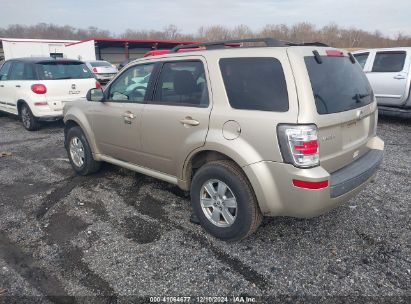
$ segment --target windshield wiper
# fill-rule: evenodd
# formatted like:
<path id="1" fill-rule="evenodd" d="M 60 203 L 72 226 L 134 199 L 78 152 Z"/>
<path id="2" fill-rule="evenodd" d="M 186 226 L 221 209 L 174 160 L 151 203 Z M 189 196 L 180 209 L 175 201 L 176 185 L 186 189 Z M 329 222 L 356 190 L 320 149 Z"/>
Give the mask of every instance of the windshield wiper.
<path id="1" fill-rule="evenodd" d="M 73 77 L 67 76 L 68 77 L 64 77 L 56 78 L 56 80 L 69 79 L 73 79 Z"/>
<path id="2" fill-rule="evenodd" d="M 352 99 L 354 99 L 357 103 L 362 102 L 362 99 L 371 95 L 370 93 L 360 94 L 358 93 L 354 95 Z"/>

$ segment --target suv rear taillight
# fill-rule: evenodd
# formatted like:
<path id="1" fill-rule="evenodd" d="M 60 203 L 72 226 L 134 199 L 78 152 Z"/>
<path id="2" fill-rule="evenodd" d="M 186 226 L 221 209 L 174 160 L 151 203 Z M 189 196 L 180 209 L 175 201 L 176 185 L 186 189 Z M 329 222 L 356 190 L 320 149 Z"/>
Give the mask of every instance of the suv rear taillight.
<path id="1" fill-rule="evenodd" d="M 97 68 L 94 67 L 92 70 L 95 74 L 96 73 L 98 72 Z"/>
<path id="2" fill-rule="evenodd" d="M 47 91 L 47 89 L 45 85 L 41 84 L 33 84 L 31 87 L 31 89 L 34 93 L 39 94 L 45 94 Z"/>
<path id="3" fill-rule="evenodd" d="M 279 125 L 277 129 L 279 142 L 280 147 L 284 162 L 292 164 L 296 167 L 305 168 L 313 167 L 319 165 L 319 148 L 317 127 L 314 125 Z"/>
<path id="4" fill-rule="evenodd" d="M 101 89 L 102 87 L 99 81 L 96 81 L 95 86 L 96 89 Z"/>

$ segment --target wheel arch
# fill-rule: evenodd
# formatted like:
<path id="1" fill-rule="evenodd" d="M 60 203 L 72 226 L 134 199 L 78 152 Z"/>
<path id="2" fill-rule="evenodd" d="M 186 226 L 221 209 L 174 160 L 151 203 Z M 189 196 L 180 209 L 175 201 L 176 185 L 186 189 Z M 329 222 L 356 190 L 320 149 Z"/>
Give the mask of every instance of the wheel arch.
<path id="1" fill-rule="evenodd" d="M 184 165 L 182 175 L 182 182 L 180 186 L 181 187 L 186 190 L 190 189 L 192 177 L 194 176 L 196 170 L 197 170 L 203 165 L 212 161 L 223 160 L 228 160 L 233 162 L 244 174 L 248 178 L 246 174 L 242 168 L 242 164 L 244 163 L 244 159 L 241 158 L 241 156 L 230 151 L 231 153 L 224 152 L 216 149 L 205 148 L 200 150 L 195 151 L 190 155 L 187 158 Z"/>
<path id="2" fill-rule="evenodd" d="M 23 104 L 27 105 L 30 109 L 30 107 L 26 101 L 22 99 L 19 99 L 16 104 L 17 108 L 17 112 L 19 117 L 21 114 L 21 108 Z"/>
<path id="3" fill-rule="evenodd" d="M 66 137 L 69 130 L 70 129 L 77 126 L 81 129 L 85 136 L 89 144 L 93 154 L 98 154 L 99 152 L 96 143 L 94 139 L 94 134 L 93 132 L 90 124 L 83 113 L 81 112 L 80 112 L 75 115 L 72 114 L 74 113 L 67 113 L 64 117 L 64 121 L 65 125 L 64 129 L 65 141 L 65 146 L 66 144 Z"/>

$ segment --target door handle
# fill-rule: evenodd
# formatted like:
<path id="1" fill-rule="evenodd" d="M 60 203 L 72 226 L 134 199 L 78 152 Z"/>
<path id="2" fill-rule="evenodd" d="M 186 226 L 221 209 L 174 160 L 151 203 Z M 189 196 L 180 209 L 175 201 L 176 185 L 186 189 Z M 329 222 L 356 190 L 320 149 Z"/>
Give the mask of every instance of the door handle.
<path id="1" fill-rule="evenodd" d="M 180 120 L 180 124 L 181 123 L 185 126 L 197 126 L 201 123 L 200 122 L 196 120 L 189 116 L 185 117 L 185 118 Z"/>
<path id="2" fill-rule="evenodd" d="M 125 112 L 123 116 L 125 118 L 134 119 L 135 117 L 134 113 L 130 112 Z"/>
<path id="3" fill-rule="evenodd" d="M 4 85 L 0 85 L 0 87 L 4 87 Z"/>
<path id="4" fill-rule="evenodd" d="M 21 86 L 20 85 L 16 85 L 17 88 L 21 88 Z"/>
<path id="5" fill-rule="evenodd" d="M 132 123 L 132 119 L 136 118 L 135 117 L 134 113 L 133 113 L 129 111 L 125 112 L 123 115 L 124 121 L 126 124 L 130 124 Z"/>
<path id="6" fill-rule="evenodd" d="M 405 76 L 401 75 L 397 75 L 392 78 L 400 80 L 402 79 L 405 79 Z"/>

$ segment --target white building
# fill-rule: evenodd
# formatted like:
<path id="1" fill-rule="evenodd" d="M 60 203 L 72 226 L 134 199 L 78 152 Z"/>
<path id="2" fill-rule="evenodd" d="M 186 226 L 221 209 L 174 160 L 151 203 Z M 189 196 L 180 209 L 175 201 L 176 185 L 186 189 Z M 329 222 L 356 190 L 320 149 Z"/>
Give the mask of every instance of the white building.
<path id="1" fill-rule="evenodd" d="M 124 39 L 102 38 L 94 38 L 80 41 L 70 40 L 23 39 L 14 38 L 0 38 L 0 60 L 5 59 L 9 59 L 23 57 L 56 57 L 83 60 L 106 60 L 114 64 L 120 63 L 127 58 L 141 58 L 145 53 L 154 49 L 170 49 L 179 44 L 193 43 L 194 42 L 180 41 L 154 40 L 136 40 Z"/>

